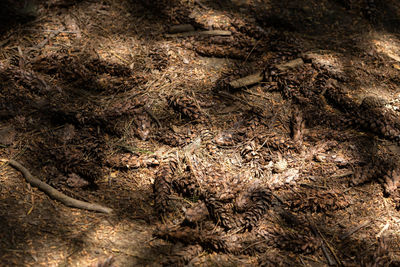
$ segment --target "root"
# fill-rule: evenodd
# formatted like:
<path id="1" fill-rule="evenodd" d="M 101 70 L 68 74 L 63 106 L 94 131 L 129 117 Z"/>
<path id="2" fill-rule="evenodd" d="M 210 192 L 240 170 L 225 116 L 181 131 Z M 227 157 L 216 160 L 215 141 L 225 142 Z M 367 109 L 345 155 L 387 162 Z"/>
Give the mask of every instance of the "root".
<path id="1" fill-rule="evenodd" d="M 59 201 L 65 205 L 71 207 L 93 211 L 95 211 L 110 214 L 112 213 L 112 209 L 94 203 L 90 203 L 74 199 L 62 193 L 46 183 L 40 180 L 35 177 L 22 165 L 18 162 L 14 160 L 8 159 L 0 159 L 0 161 L 5 162 L 16 169 L 22 173 L 28 183 L 33 186 L 38 188 L 44 192 L 49 196 L 54 199 Z"/>

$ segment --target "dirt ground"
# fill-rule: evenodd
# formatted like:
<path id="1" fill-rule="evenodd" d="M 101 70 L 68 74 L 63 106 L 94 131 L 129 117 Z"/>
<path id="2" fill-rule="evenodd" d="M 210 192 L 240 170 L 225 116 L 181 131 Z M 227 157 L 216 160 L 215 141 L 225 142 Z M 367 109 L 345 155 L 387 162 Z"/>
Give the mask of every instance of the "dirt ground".
<path id="1" fill-rule="evenodd" d="M 5 163 L 0 164 L 0 266 L 363 266 L 400 266 L 400 260 L 400 162 L 400 3 L 395 0 L 223 0 L 219 1 L 187 0 L 134 1 L 130 0 L 37 0 L 13 1 L 0 2 L 0 158 L 17 160 L 35 176 L 72 198 L 104 205 L 112 209 L 112 215 L 68 207 L 27 183 L 20 171 Z"/>

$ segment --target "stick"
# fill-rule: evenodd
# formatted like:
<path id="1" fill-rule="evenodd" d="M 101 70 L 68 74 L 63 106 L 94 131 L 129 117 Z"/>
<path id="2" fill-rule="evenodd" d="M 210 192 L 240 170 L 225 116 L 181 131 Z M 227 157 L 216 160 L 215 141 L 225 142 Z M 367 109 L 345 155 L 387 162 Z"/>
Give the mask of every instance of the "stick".
<path id="1" fill-rule="evenodd" d="M 160 122 L 157 117 L 156 117 L 148 106 L 145 106 L 144 109 L 147 113 L 156 123 L 159 128 L 163 127 L 162 126 Z"/>
<path id="2" fill-rule="evenodd" d="M 324 236 L 319 230 L 315 224 L 310 221 L 310 226 L 315 235 L 319 236 L 322 239 L 323 243 L 321 245 L 321 247 L 326 258 L 327 258 L 329 265 L 336 265 L 343 266 L 342 262 L 340 260 L 336 254 L 334 250 L 330 245 Z M 333 260 L 330 255 L 331 254 L 332 254 L 334 258 Z"/>
<path id="3" fill-rule="evenodd" d="M 260 72 L 235 80 L 231 81 L 229 84 L 233 89 L 237 89 L 242 87 L 246 87 L 260 82 L 264 79 L 262 72 Z"/>
<path id="4" fill-rule="evenodd" d="M 368 219 L 367 221 L 356 227 L 352 229 L 345 234 L 339 237 L 342 241 L 343 240 L 347 238 L 364 227 L 371 223 L 370 219 L 369 221 Z"/>
<path id="5" fill-rule="evenodd" d="M 59 201 L 65 205 L 71 207 L 93 211 L 101 212 L 111 214 L 113 210 L 107 207 L 102 206 L 98 204 L 86 202 L 74 199 L 64 194 L 42 181 L 33 176 L 25 167 L 18 162 L 14 160 L 8 159 L 0 159 L 0 161 L 5 162 L 16 169 L 22 173 L 25 178 L 27 182 L 33 186 L 38 188 L 44 192 L 50 197 Z"/>
<path id="6" fill-rule="evenodd" d="M 334 179 L 341 178 L 345 178 L 343 177 L 349 176 L 353 174 L 353 171 L 347 171 L 341 174 L 336 174 L 332 176 L 331 175 L 331 180 L 332 178 Z"/>

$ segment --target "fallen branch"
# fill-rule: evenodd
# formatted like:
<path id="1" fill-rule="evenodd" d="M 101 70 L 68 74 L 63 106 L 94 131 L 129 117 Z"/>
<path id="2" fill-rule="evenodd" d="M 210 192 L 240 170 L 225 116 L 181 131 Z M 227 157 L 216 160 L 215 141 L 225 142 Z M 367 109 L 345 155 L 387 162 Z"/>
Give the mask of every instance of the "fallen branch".
<path id="1" fill-rule="evenodd" d="M 0 159 L 0 161 L 5 162 L 16 169 L 22 173 L 28 183 L 33 186 L 38 188 L 44 192 L 50 197 L 59 201 L 65 205 L 71 207 L 88 210 L 93 211 L 101 212 L 109 214 L 112 213 L 112 209 L 94 203 L 90 203 L 74 199 L 60 192 L 46 183 L 40 180 L 35 177 L 22 165 L 18 162 L 14 160 L 4 159 Z"/>
<path id="2" fill-rule="evenodd" d="M 264 77 L 262 72 L 260 72 L 235 80 L 231 81 L 229 84 L 229 85 L 232 89 L 236 89 L 249 86 L 260 82 L 262 81 Z"/>
<path id="3" fill-rule="evenodd" d="M 233 89 L 237 89 L 250 86 L 259 83 L 263 81 L 265 77 L 263 72 L 258 72 L 229 82 L 229 86 Z M 304 61 L 300 58 L 299 58 L 280 64 L 274 66 L 281 71 L 285 71 L 294 68 L 298 67 L 304 64 Z"/>

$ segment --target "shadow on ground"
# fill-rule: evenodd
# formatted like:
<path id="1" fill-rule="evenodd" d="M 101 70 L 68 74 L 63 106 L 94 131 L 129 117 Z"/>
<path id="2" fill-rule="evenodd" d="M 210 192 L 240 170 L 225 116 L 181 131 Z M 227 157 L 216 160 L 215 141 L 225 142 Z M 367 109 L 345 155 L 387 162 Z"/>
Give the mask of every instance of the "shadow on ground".
<path id="1" fill-rule="evenodd" d="M 21 144 L 29 147 L 21 159 L 35 173 L 46 177 L 47 182 L 63 190 L 69 187 L 72 177 L 79 177 L 90 184 L 68 193 L 83 199 L 96 197 L 117 209 L 116 221 L 125 219 L 134 221 L 139 219 L 150 225 L 156 221 L 151 201 L 150 185 L 141 186 L 134 181 L 143 173 L 118 166 L 107 160 L 113 155 L 121 152 L 109 139 L 123 139 L 127 136 L 139 140 L 141 135 L 133 130 L 146 123 L 153 124 L 157 123 L 144 109 L 148 100 L 144 89 L 151 72 L 149 66 L 163 72 L 168 66 L 168 59 L 157 57 L 157 50 L 148 54 L 151 64 L 136 61 L 138 68 L 105 60 L 95 52 L 81 51 L 75 54 L 69 50 L 59 49 L 56 53 L 50 52 L 25 55 L 16 53 L 7 66 L 3 66 L 0 75 L 3 87 L 0 103 L 0 113 L 5 125 L 12 125 L 23 140 L 11 147 L 14 151 L 3 152 L 8 156 L 14 156 Z M 212 1 L 186 6 L 179 1 L 140 1 L 140 5 L 131 0 L 130 13 L 141 16 L 139 22 L 136 16 L 130 19 L 138 32 L 126 32 L 126 36 L 135 37 L 144 44 L 150 42 L 149 46 L 157 45 L 153 38 L 157 36 L 157 41 L 167 41 L 161 35 L 169 24 L 190 23 L 199 29 L 207 29 L 211 27 L 196 20 L 192 11 L 221 12 L 243 24 L 231 24 L 237 36 L 244 36 L 245 42 L 239 42 L 235 39 L 213 38 L 202 40 L 192 38 L 188 41 L 196 52 L 196 45 L 226 48 L 231 46 L 247 52 L 240 57 L 247 68 L 226 73 L 220 79 L 239 77 L 257 69 L 264 70 L 270 65 L 301 57 L 303 53 L 322 49 L 337 53 L 342 64 L 348 66 L 352 64 L 350 59 L 360 55 L 372 59 L 377 55 L 369 55 L 357 41 L 366 39 L 370 30 L 383 28 L 392 33 L 396 32 L 399 18 L 393 16 L 395 7 L 391 1 L 381 1 L 374 6 L 363 4 L 359 6 L 338 5 L 336 1 L 324 1 L 323 5 L 318 1 L 270 1 L 264 5 L 237 5 L 229 1 Z M 282 84 L 291 77 L 277 78 L 278 90 L 288 107 L 297 107 L 304 110 L 307 128 L 321 127 L 323 132 L 355 130 L 391 140 L 387 130 L 371 129 L 356 121 L 358 113 L 353 113 L 351 105 L 359 105 L 359 99 L 345 106 L 331 94 L 332 103 L 344 108 L 339 115 L 331 117 L 319 97 L 329 77 L 328 71 L 317 78 L 323 83 L 314 92 L 305 90 L 297 92 L 295 88 L 287 88 Z M 85 245 L 79 234 L 71 238 L 62 226 L 62 215 L 53 210 L 44 213 L 46 224 L 33 220 L 28 228 L 18 219 L 21 213 L 6 214 L 7 210 L 23 210 L 22 206 L 9 197 L 0 208 L 4 211 L 3 232 L 9 250 L 24 250 L 25 236 L 31 233 L 30 240 L 38 239 L 42 232 L 48 232 L 53 242 L 64 242 L 69 244 L 72 251 L 80 249 Z M 364 259 L 377 262 L 376 242 L 370 238 L 363 242 L 350 238 L 344 247 L 338 246 L 338 254 L 350 262 L 356 251 L 347 248 L 361 248 L 366 251 Z M 381 159 L 380 155 L 369 154 L 374 149 L 365 149 L 364 144 L 333 134 L 324 141 L 348 142 L 354 148 L 365 167 L 372 158 L 386 167 L 392 159 Z M 10 3 L 2 9 L 4 32 L 31 19 L 22 15 L 15 15 L 19 7 Z M 323 218 L 316 223 L 322 235 L 333 239 L 340 235 L 326 226 L 336 219 Z M 208 96 L 210 101 L 229 106 L 239 105 L 235 101 L 223 99 L 218 92 L 224 88 L 217 86 Z M 163 125 L 182 124 L 180 118 L 169 118 L 170 111 L 166 111 L 159 123 Z M 340 85 L 352 80 L 357 73 L 346 70 L 342 76 L 332 78 L 338 80 Z M 274 238 L 290 241 L 294 237 L 285 235 L 302 225 L 296 225 Z M 168 255 L 169 245 L 164 245 L 168 249 L 150 248 L 148 254 Z M 299 188 L 286 197 L 289 201 L 309 192 Z M 319 215 L 326 213 L 333 217 L 345 208 L 331 209 L 318 211 Z M 351 178 L 333 185 L 340 191 L 351 183 Z M 306 206 L 299 213 L 311 212 L 318 203 L 308 202 Z M 365 106 L 363 112 L 379 117 L 375 112 L 376 106 Z M 110 38 L 123 35 L 125 28 L 111 30 Z M 127 182 L 109 178 L 117 170 Z M 157 25 L 151 33 L 139 28 L 150 24 Z M 259 62 L 260 56 L 272 52 L 277 54 Z M 150 167 L 146 175 L 153 177 L 158 167 Z M 150 137 L 151 149 L 162 145 Z M 221 248 L 205 247 L 221 253 L 230 252 Z M 336 122 L 337 118 L 354 123 L 341 125 Z M 355 92 L 362 83 L 356 80 L 352 84 Z M 281 248 L 280 254 L 288 254 L 293 252 L 289 249 Z M 41 213 L 37 208 L 31 216 L 40 217 Z M 309 186 L 318 188 L 321 184 L 318 180 Z M 282 151 L 276 149 L 271 153 L 273 158 Z M 49 10 L 56 11 L 61 5 L 52 5 Z M 140 157 L 142 153 L 137 150 L 130 154 Z M 255 39 L 255 45 L 249 45 L 246 40 Z M 283 133 L 290 139 L 290 132 L 287 128 Z M 181 254 L 179 248 L 173 251 L 174 256 Z M 221 56 L 221 54 L 212 54 L 212 48 L 207 56 Z M 218 226 L 217 218 L 212 218 L 212 223 Z M 253 126 L 247 125 L 246 131 L 250 132 Z M 84 5 L 90 3 L 85 1 L 75 1 Z M 239 96 L 241 92 L 227 92 Z M 389 122 L 382 118 L 384 127 Z M 59 221 L 58 225 L 52 225 L 52 221 Z M 149 262 L 145 254 L 143 262 Z M 305 253 L 299 248 L 298 255 Z M 217 115 L 211 108 L 209 113 Z M 175 39 L 178 44 L 183 40 Z"/>

